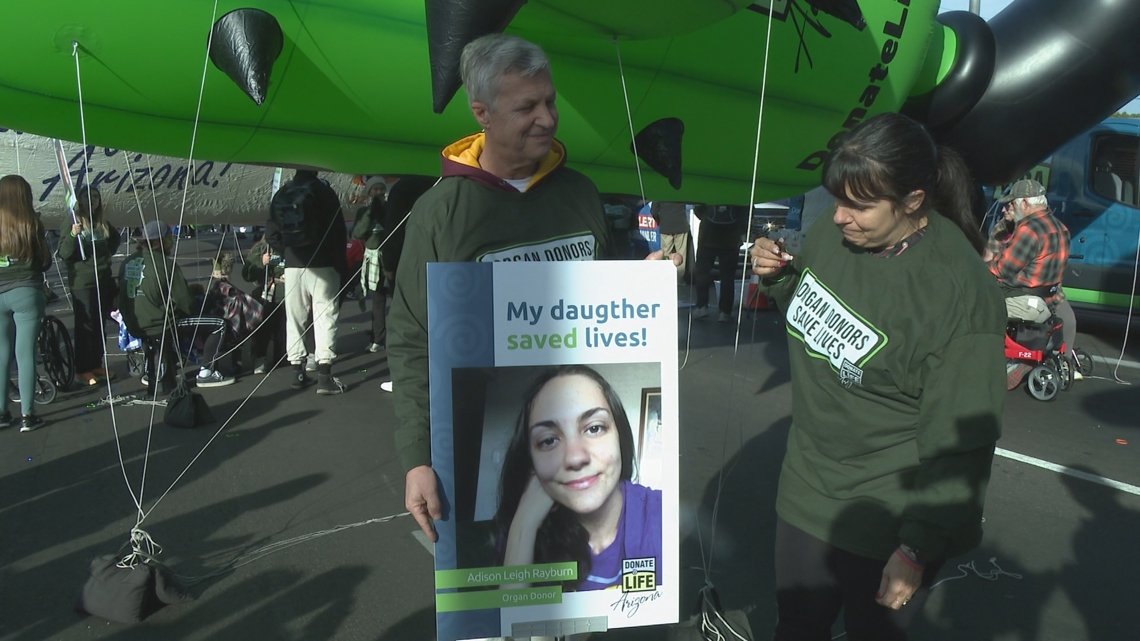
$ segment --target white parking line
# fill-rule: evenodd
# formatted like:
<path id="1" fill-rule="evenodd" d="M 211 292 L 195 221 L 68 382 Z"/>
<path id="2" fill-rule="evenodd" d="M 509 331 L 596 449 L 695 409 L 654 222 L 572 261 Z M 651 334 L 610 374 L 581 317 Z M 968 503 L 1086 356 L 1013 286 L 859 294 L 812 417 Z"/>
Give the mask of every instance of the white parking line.
<path id="1" fill-rule="evenodd" d="M 1077 478 L 1136 495 L 1140 497 L 1140 487 L 1117 481 L 1079 470 L 1000 448 L 996 448 L 994 453 L 1000 456 Z"/>

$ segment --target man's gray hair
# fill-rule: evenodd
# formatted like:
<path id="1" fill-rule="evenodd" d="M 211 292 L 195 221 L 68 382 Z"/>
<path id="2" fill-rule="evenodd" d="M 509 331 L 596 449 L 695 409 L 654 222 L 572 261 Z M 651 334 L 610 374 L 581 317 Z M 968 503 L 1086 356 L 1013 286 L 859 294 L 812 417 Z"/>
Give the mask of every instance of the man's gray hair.
<path id="1" fill-rule="evenodd" d="M 1023 203 L 1022 208 L 1015 207 L 1013 213 L 1013 220 L 1018 223 L 1025 218 L 1030 212 L 1048 208 L 1047 196 L 1037 196 L 1020 198 L 1014 199 Z"/>
<path id="2" fill-rule="evenodd" d="M 499 82 L 502 76 L 512 72 L 529 78 L 549 70 L 549 59 L 539 46 L 516 36 L 501 34 L 489 34 L 476 39 L 466 45 L 461 53 L 460 66 L 461 77 L 467 93 L 469 105 L 476 101 L 481 102 L 493 109 L 499 90 Z"/>

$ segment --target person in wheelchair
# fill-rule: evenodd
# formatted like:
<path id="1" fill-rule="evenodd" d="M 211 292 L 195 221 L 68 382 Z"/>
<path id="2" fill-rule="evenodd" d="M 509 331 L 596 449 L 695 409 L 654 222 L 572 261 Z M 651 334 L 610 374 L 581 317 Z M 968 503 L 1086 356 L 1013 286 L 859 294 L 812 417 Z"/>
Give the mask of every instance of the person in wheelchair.
<path id="1" fill-rule="evenodd" d="M 1024 179 L 1016 182 L 998 199 L 1003 206 L 1001 219 L 994 224 L 983 258 L 1004 291 L 1008 317 L 1012 319 L 1041 323 L 1049 321 L 1062 297 L 1059 292 L 1069 253 L 1070 235 L 1066 227 L 1051 214 L 1043 185 L 1034 180 Z"/>
<path id="2" fill-rule="evenodd" d="M 196 378 L 198 387 L 218 387 L 232 384 L 235 379 L 216 369 L 227 325 L 224 319 L 197 315 L 190 289 L 178 265 L 168 254 L 172 240 L 170 228 L 160 221 L 150 221 L 144 227 L 136 252 L 123 263 L 120 270 L 120 310 L 129 333 L 142 339 L 145 345 L 146 371 L 144 380 L 151 395 L 159 384 L 164 394 L 173 390 L 178 363 L 177 348 L 187 338 L 192 344 L 195 338 L 204 337 L 204 346 L 201 351 L 201 367 Z"/>

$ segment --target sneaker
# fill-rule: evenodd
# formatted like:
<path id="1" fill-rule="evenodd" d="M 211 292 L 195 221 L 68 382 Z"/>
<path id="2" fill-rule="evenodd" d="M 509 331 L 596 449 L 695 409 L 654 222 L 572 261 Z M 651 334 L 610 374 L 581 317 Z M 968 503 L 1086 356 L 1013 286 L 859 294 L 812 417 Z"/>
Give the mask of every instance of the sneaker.
<path id="1" fill-rule="evenodd" d="M 693 318 L 701 319 L 707 317 L 710 313 L 708 307 L 694 307 L 692 313 Z"/>
<path id="2" fill-rule="evenodd" d="M 13 422 L 13 418 L 10 412 L 6 410 L 0 417 L 0 429 L 7 428 L 11 426 Z"/>
<path id="3" fill-rule="evenodd" d="M 393 384 L 391 380 L 382 382 L 380 386 L 381 390 L 387 392 L 391 393 L 393 390 Z"/>
<path id="4" fill-rule="evenodd" d="M 385 348 L 380 343 L 372 342 L 367 348 L 370 353 L 377 353 Z"/>
<path id="5" fill-rule="evenodd" d="M 731 321 L 731 315 L 724 312 L 720 312 L 717 320 L 722 323 Z"/>
<path id="6" fill-rule="evenodd" d="M 88 372 L 80 372 L 76 374 L 76 377 L 82 385 L 93 386 L 98 383 L 98 377 L 94 371 Z"/>
<path id="7" fill-rule="evenodd" d="M 112 381 L 116 379 L 116 375 L 112 372 L 113 373 L 108 373 L 105 369 L 101 367 L 97 367 L 89 373 L 99 378 Z"/>
<path id="8" fill-rule="evenodd" d="M 145 387 L 149 387 L 149 379 L 147 375 L 143 374 L 139 379 L 141 384 Z"/>
<path id="9" fill-rule="evenodd" d="M 253 371 L 253 374 L 258 375 L 262 375 L 268 373 L 268 366 L 264 363 L 259 363 Z"/>
<path id="10" fill-rule="evenodd" d="M 320 395 L 337 395 L 346 392 L 346 387 L 337 377 L 330 375 L 319 375 L 318 378 L 316 393 Z"/>
<path id="11" fill-rule="evenodd" d="M 304 367 L 304 371 L 309 372 L 315 372 L 317 369 L 317 361 L 315 356 L 309 355 L 306 359 Z"/>
<path id="12" fill-rule="evenodd" d="M 196 378 L 196 386 L 202 388 L 221 387 L 230 385 L 235 382 L 235 378 L 231 376 L 225 376 L 219 371 L 215 370 L 211 371 L 202 369 Z"/>
<path id="13" fill-rule="evenodd" d="M 293 379 L 290 385 L 292 389 L 301 389 L 309 385 L 312 381 L 306 374 L 304 365 L 300 364 L 295 364 L 293 367 Z"/>
<path id="14" fill-rule="evenodd" d="M 44 420 L 38 416 L 32 415 L 22 416 L 21 423 L 20 432 L 30 432 L 40 428 L 44 425 Z"/>

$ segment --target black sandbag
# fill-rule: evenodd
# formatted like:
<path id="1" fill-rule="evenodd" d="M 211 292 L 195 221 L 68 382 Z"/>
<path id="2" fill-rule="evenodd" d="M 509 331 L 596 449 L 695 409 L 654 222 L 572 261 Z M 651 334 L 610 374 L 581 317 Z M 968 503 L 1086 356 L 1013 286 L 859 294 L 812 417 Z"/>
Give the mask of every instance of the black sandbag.
<path id="1" fill-rule="evenodd" d="M 106 554 L 91 561 L 90 575 L 83 588 L 78 606 L 80 611 L 111 621 L 121 623 L 138 623 L 164 606 L 192 600 L 192 596 L 170 576 L 166 568 L 141 561 L 130 567 L 118 567 L 120 556 Z"/>
<path id="2" fill-rule="evenodd" d="M 168 398 L 164 414 L 164 422 L 167 426 L 182 428 L 192 428 L 209 423 L 215 420 L 207 402 L 201 395 L 192 391 L 184 377 L 180 377 L 175 388 Z"/>

